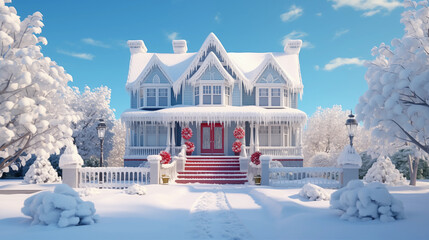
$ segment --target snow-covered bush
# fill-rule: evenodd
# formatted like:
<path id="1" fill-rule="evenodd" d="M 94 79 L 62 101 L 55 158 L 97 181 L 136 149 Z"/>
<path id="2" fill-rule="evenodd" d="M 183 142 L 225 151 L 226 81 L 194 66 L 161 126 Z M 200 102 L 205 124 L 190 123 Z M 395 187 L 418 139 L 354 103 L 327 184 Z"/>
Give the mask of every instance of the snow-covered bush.
<path id="1" fill-rule="evenodd" d="M 380 156 L 377 160 L 368 171 L 364 178 L 364 181 L 369 182 L 377 182 L 384 183 L 390 185 L 399 185 L 406 184 L 406 180 L 403 176 L 395 167 L 392 163 L 389 157 L 384 156 Z"/>
<path id="2" fill-rule="evenodd" d="M 312 201 L 328 200 L 330 199 L 330 195 L 326 192 L 326 190 L 316 185 L 310 183 L 306 183 L 302 188 L 299 193 L 299 195 L 308 199 Z"/>
<path id="3" fill-rule="evenodd" d="M 31 165 L 29 170 L 27 172 L 24 177 L 24 182 L 30 184 L 36 184 L 51 183 L 58 182 L 61 180 L 58 176 L 57 172 L 56 171 L 48 160 L 43 158 L 37 158 L 35 162 Z"/>
<path id="4" fill-rule="evenodd" d="M 146 193 L 146 188 L 144 186 L 137 184 L 135 184 L 129 187 L 125 190 L 126 193 L 132 195 L 136 194 L 141 195 L 145 195 Z"/>
<path id="5" fill-rule="evenodd" d="M 366 152 L 362 152 L 364 153 L 360 153 L 360 156 L 362 160 L 362 165 L 360 169 L 359 170 L 359 178 L 362 179 L 366 175 L 368 171 L 376 160 L 377 159 L 372 158 L 371 155 Z"/>
<path id="6" fill-rule="evenodd" d="M 404 218 L 404 210 L 402 202 L 391 195 L 383 184 L 376 182 L 370 183 L 366 185 L 361 181 L 357 180 L 353 180 L 348 183 L 346 187 L 338 190 L 331 195 L 330 205 L 332 209 L 337 209 L 341 211 L 341 219 L 352 221 L 363 220 L 370 220 L 379 219 L 383 222 L 388 222 Z"/>
<path id="7" fill-rule="evenodd" d="M 89 201 L 84 201 L 80 198 L 78 193 L 68 186 L 64 184 L 62 184 L 55 187 L 54 192 L 45 191 L 34 195 L 26 199 L 24 203 L 24 206 L 21 210 L 24 215 L 29 216 L 33 219 L 32 224 L 51 225 L 56 225 L 59 227 L 64 227 L 80 225 L 87 225 L 94 224 L 99 218 L 99 216 L 95 214 L 96 211 L 93 203 Z"/>
<path id="8" fill-rule="evenodd" d="M 310 167 L 334 167 L 337 165 L 337 161 L 336 160 L 332 155 L 325 152 L 318 152 L 309 159 L 307 165 Z"/>

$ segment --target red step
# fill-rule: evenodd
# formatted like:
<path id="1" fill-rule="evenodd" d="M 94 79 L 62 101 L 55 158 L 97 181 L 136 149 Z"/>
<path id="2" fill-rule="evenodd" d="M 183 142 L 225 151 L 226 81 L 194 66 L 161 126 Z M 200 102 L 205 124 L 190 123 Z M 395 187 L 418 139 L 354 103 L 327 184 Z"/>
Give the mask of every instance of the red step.
<path id="1" fill-rule="evenodd" d="M 189 172 L 178 172 L 178 174 L 245 174 L 243 175 L 247 174 L 246 172 L 230 171 L 226 172 L 224 171 L 220 171 L 212 172 L 214 171 L 209 172 L 205 171 L 204 172 L 196 171 L 198 172 L 191 171 L 187 171 Z"/>
<path id="2" fill-rule="evenodd" d="M 217 171 L 232 170 L 239 171 L 240 169 L 240 167 L 239 166 L 235 167 L 216 167 L 212 166 L 214 167 L 195 166 L 189 167 L 185 166 L 185 171 L 191 170 L 200 171 Z"/>
<path id="3" fill-rule="evenodd" d="M 221 180 L 214 180 L 208 179 L 204 180 L 198 179 L 188 179 L 184 180 L 176 180 L 176 183 L 186 184 L 188 183 L 192 183 L 211 184 L 243 184 L 247 182 L 247 178 L 246 180 L 227 180 L 229 179 Z"/>
<path id="4" fill-rule="evenodd" d="M 224 175 L 191 175 L 187 174 L 189 175 L 178 175 L 177 178 L 192 179 L 246 179 L 247 176 L 245 175 Z"/>
<path id="5" fill-rule="evenodd" d="M 186 162 L 185 167 L 202 166 L 207 167 L 211 166 L 226 167 L 238 167 L 241 166 L 237 163 L 238 164 L 228 163 L 223 164 L 215 163 L 209 163 L 199 164 L 191 163 L 187 163 Z"/>

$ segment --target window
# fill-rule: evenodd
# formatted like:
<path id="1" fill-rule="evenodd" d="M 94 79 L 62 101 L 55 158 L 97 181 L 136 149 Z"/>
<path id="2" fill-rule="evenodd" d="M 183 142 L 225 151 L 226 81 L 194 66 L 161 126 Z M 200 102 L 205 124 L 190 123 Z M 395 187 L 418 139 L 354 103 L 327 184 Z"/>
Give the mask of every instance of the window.
<path id="1" fill-rule="evenodd" d="M 286 107 L 289 107 L 288 98 L 288 90 L 286 89 L 284 89 L 284 94 L 283 99 L 284 103 L 282 104 Z"/>
<path id="2" fill-rule="evenodd" d="M 222 93 L 221 88 L 222 90 L 221 86 L 213 86 L 213 104 L 220 105 L 222 102 Z"/>
<path id="3" fill-rule="evenodd" d="M 280 88 L 272 88 L 271 91 L 271 106 L 280 106 Z"/>
<path id="4" fill-rule="evenodd" d="M 147 106 L 156 106 L 156 88 L 147 88 Z"/>
<path id="5" fill-rule="evenodd" d="M 225 86 L 225 105 L 230 105 L 230 104 L 231 88 L 227 86 Z"/>
<path id="6" fill-rule="evenodd" d="M 166 88 L 159 88 L 158 91 L 158 106 L 168 106 L 168 89 Z"/>
<path id="7" fill-rule="evenodd" d="M 259 91 L 259 106 L 269 106 L 268 91 L 270 89 L 266 88 L 260 88 Z"/>
<path id="8" fill-rule="evenodd" d="M 159 126 L 157 127 L 158 129 L 158 146 L 162 146 L 166 145 L 167 137 L 167 127 L 163 126 Z"/>
<path id="9" fill-rule="evenodd" d="M 260 126 L 259 129 L 259 145 L 262 146 L 274 146 L 272 147 L 288 146 L 289 140 L 288 129 L 285 125 L 284 127 L 277 125 L 279 126 Z"/>
<path id="10" fill-rule="evenodd" d="M 282 146 L 282 135 L 281 126 L 271 126 L 271 142 L 270 146 Z"/>
<path id="11" fill-rule="evenodd" d="M 259 129 L 259 142 L 260 146 L 269 146 L 269 126 L 260 126 Z"/>
<path id="12" fill-rule="evenodd" d="M 140 107 L 143 107 L 144 105 L 144 88 L 140 88 Z"/>
<path id="13" fill-rule="evenodd" d="M 284 126 L 283 133 L 283 146 L 289 146 L 289 130 L 287 126 Z"/>
<path id="14" fill-rule="evenodd" d="M 146 126 L 146 139 L 145 137 L 146 146 L 157 146 L 157 140 L 156 142 L 157 132 L 157 128 L 155 126 L 151 126 L 150 125 Z"/>
<path id="15" fill-rule="evenodd" d="M 198 87 L 195 87 L 194 94 L 195 98 L 194 96 L 195 100 L 195 105 L 199 105 L 199 86 L 197 86 Z"/>
<path id="16" fill-rule="evenodd" d="M 211 86 L 203 86 L 203 104 L 211 104 Z"/>

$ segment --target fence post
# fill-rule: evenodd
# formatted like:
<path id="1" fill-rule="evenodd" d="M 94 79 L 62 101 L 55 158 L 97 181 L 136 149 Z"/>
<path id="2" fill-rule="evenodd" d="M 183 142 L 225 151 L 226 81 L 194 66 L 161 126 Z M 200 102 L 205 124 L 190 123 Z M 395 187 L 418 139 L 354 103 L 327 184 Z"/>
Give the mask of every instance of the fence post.
<path id="1" fill-rule="evenodd" d="M 240 171 L 242 172 L 246 172 L 248 171 L 249 159 L 250 158 L 244 157 L 240 157 L 239 159 L 240 167 Z"/>
<path id="2" fill-rule="evenodd" d="M 261 157 L 260 155 L 261 167 L 261 185 L 269 185 L 269 164 L 271 160 L 272 157 L 268 155 L 262 155 Z"/>
<path id="3" fill-rule="evenodd" d="M 65 152 L 61 155 L 59 162 L 59 166 L 62 170 L 62 181 L 63 183 L 68 185 L 72 188 L 78 188 L 79 186 L 79 170 L 83 164 L 83 160 L 79 154 L 75 145 L 70 145 L 72 146 L 66 146 Z"/>
<path id="4" fill-rule="evenodd" d="M 159 155 L 149 155 L 147 158 L 149 162 L 150 166 L 150 184 L 159 184 L 160 174 L 160 162 L 162 159 L 163 158 Z"/>
<path id="5" fill-rule="evenodd" d="M 359 165 L 349 164 L 345 164 L 340 167 L 344 170 L 343 171 L 341 177 L 341 187 L 342 187 L 346 186 L 349 181 L 359 179 L 359 171 L 360 167 Z"/>
<path id="6" fill-rule="evenodd" d="M 347 145 L 344 149 L 336 161 L 343 170 L 343 172 L 341 176 L 341 187 L 342 187 L 346 186 L 348 182 L 352 180 L 359 179 L 359 170 L 362 165 L 362 160 L 360 156 L 355 150 L 353 146 L 349 145 Z"/>

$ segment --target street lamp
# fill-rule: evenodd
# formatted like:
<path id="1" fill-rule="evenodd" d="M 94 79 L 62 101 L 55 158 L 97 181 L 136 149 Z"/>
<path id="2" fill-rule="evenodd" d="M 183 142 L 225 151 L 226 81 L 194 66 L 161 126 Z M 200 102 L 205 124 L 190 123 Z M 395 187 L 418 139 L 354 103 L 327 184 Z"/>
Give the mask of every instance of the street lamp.
<path id="1" fill-rule="evenodd" d="M 346 124 L 345 124 L 347 128 L 349 137 L 350 139 L 350 146 L 353 146 L 353 138 L 355 135 L 358 124 L 355 118 L 353 117 L 355 117 L 352 112 L 351 113 L 348 117 L 350 118 L 348 120 L 347 118 Z"/>
<path id="2" fill-rule="evenodd" d="M 103 165 L 103 143 L 105 135 L 106 129 L 107 128 L 105 123 L 103 119 L 99 119 L 99 122 L 97 126 L 98 136 L 100 140 L 100 167 L 104 166 Z"/>

